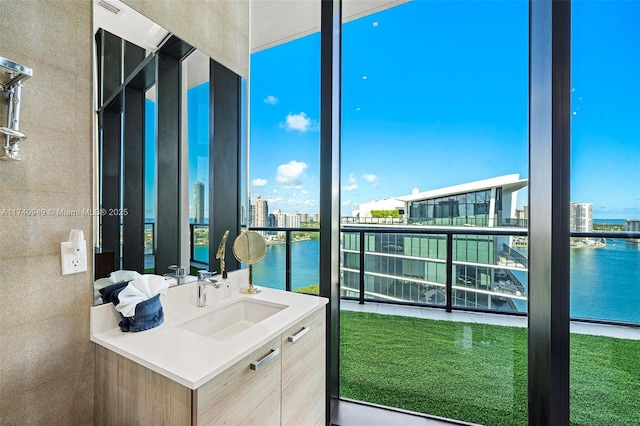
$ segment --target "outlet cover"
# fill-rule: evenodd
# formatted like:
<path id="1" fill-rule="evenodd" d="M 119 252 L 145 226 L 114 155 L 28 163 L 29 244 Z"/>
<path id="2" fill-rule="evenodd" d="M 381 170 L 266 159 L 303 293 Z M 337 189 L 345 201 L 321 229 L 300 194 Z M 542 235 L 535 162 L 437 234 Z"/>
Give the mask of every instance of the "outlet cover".
<path id="1" fill-rule="evenodd" d="M 75 251 L 70 246 L 70 242 L 61 242 L 61 261 L 62 275 L 72 274 L 87 271 L 86 241 L 82 241 L 81 247 L 79 251 Z"/>

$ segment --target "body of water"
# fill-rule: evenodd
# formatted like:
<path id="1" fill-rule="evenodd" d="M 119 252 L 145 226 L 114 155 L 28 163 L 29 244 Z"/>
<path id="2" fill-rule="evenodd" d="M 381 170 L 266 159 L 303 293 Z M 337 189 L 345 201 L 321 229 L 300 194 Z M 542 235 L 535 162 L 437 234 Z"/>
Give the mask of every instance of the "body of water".
<path id="1" fill-rule="evenodd" d="M 319 240 L 314 240 L 291 243 L 291 285 L 293 290 L 303 287 L 319 284 Z M 285 290 L 286 244 L 274 244 L 269 246 L 265 259 L 253 266 L 253 281 L 255 285 Z M 194 255 L 195 259 L 201 260 L 206 263 L 209 255 L 209 248 L 205 246 L 195 247 Z"/>
<path id="2" fill-rule="evenodd" d="M 640 244 L 621 240 L 607 240 L 606 247 L 598 248 L 571 249 L 571 298 L 570 303 L 571 317 L 633 322 L 640 322 Z M 291 247 L 292 263 L 292 289 L 319 284 L 319 240 L 293 243 Z M 270 245 L 266 258 L 254 266 L 254 281 L 256 285 L 280 289 L 285 289 L 285 244 Z M 208 247 L 196 247 L 196 259 L 208 259 Z M 517 304 L 519 310 L 526 310 L 526 301 Z M 525 273 L 518 277 L 526 284 Z"/>
<path id="3" fill-rule="evenodd" d="M 585 248 L 571 250 L 571 297 L 570 304 L 572 317 L 636 322 L 640 322 L 640 244 L 623 240 L 607 240 L 606 247 L 593 249 Z"/>

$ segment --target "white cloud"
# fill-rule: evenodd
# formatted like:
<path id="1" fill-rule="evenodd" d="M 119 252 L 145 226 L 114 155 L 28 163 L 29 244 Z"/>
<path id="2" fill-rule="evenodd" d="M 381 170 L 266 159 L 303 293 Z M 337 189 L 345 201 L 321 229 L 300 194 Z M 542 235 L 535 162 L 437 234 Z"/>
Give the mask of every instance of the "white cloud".
<path id="1" fill-rule="evenodd" d="M 279 103 L 279 98 L 276 97 L 272 95 L 269 95 L 265 98 L 264 98 L 263 102 L 270 105 L 275 105 Z"/>
<path id="2" fill-rule="evenodd" d="M 267 185 L 267 180 L 265 179 L 257 178 L 253 180 L 252 181 L 252 186 L 257 187 L 263 187 Z"/>
<path id="3" fill-rule="evenodd" d="M 364 180 L 372 184 L 373 187 L 376 188 L 378 187 L 378 183 L 377 176 L 374 174 L 364 174 L 363 177 Z"/>
<path id="4" fill-rule="evenodd" d="M 299 114 L 295 114 L 290 112 L 285 119 L 285 123 L 280 126 L 284 128 L 289 131 L 293 131 L 306 132 L 310 130 L 314 124 L 313 120 L 307 116 L 306 112 L 300 112 Z"/>
<path id="5" fill-rule="evenodd" d="M 304 173 L 307 167 L 307 163 L 292 160 L 289 163 L 278 166 L 277 171 L 276 181 L 281 184 L 287 186 L 294 186 L 299 187 L 301 184 L 300 179 Z"/>
<path id="6" fill-rule="evenodd" d="M 357 180 L 354 174 L 352 172 L 349 176 L 348 181 L 348 185 L 347 185 L 343 187 L 343 191 L 352 191 L 358 188 Z"/>

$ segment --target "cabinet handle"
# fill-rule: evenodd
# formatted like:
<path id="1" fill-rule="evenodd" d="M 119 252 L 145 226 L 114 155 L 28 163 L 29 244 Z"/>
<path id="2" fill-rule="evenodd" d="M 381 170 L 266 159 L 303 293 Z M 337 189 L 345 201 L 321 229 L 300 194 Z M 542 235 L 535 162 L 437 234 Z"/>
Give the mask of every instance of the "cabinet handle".
<path id="1" fill-rule="evenodd" d="M 250 368 L 253 370 L 257 370 L 273 359 L 277 357 L 279 353 L 279 348 L 272 348 L 269 354 L 268 354 L 261 359 L 257 361 L 254 361 L 250 363 Z"/>
<path id="2" fill-rule="evenodd" d="M 297 333 L 293 335 L 288 336 L 288 341 L 294 343 L 303 336 L 310 331 L 310 328 L 307 326 L 303 326 L 302 330 L 301 330 Z"/>

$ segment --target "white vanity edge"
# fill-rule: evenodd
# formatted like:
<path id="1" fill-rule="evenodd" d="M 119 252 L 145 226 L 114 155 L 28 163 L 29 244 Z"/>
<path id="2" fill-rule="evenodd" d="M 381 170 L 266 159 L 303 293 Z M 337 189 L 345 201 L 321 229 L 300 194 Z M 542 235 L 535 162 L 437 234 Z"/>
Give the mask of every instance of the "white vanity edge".
<path id="1" fill-rule="evenodd" d="M 200 308 L 196 307 L 196 282 L 171 288 L 161 298 L 165 317 L 162 325 L 152 329 L 135 333 L 121 332 L 119 326 L 120 316 L 111 303 L 90 308 L 90 340 L 191 389 L 197 389 L 217 375 L 306 316 L 324 307 L 329 302 L 326 298 L 266 288 L 256 295 L 243 295 L 238 290 L 247 284 L 248 269 L 228 273 L 233 289 L 231 298 L 217 297 L 217 289 L 207 285 L 207 306 Z M 286 308 L 252 327 L 222 342 L 214 340 L 175 326 L 243 298 L 258 300 L 287 305 Z"/>

